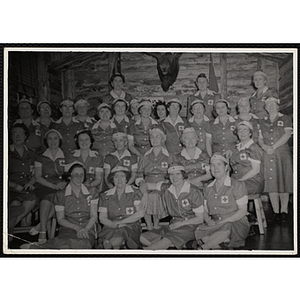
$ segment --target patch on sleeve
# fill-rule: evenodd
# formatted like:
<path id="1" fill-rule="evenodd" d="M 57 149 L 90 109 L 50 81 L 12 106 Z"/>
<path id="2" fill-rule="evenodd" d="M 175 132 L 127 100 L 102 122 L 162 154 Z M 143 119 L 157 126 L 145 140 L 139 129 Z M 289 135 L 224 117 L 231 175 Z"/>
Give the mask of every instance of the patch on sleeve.
<path id="1" fill-rule="evenodd" d="M 221 203 L 229 203 L 229 199 L 228 196 L 224 195 L 226 196 L 221 196 Z"/>
<path id="2" fill-rule="evenodd" d="M 186 207 L 190 205 L 189 200 L 188 199 L 184 199 L 180 202 L 182 203 L 182 207 Z"/>
<path id="3" fill-rule="evenodd" d="M 277 125 L 279 126 L 283 126 L 284 125 L 283 121 L 279 120 L 281 121 L 278 121 Z"/>
<path id="4" fill-rule="evenodd" d="M 89 168 L 89 172 L 90 174 L 94 174 L 95 172 L 95 167 L 90 166 Z"/>
<path id="5" fill-rule="evenodd" d="M 123 165 L 127 167 L 130 166 L 130 161 L 128 160 L 124 160 L 123 163 Z"/>
<path id="6" fill-rule="evenodd" d="M 162 168 L 168 168 L 168 163 L 166 162 L 162 162 L 161 165 Z"/>
<path id="7" fill-rule="evenodd" d="M 240 155 L 240 159 L 243 160 L 247 160 L 247 156 L 246 153 L 241 153 Z"/>
<path id="8" fill-rule="evenodd" d="M 126 215 L 132 215 L 134 212 L 134 208 L 132 207 L 126 207 Z"/>
<path id="9" fill-rule="evenodd" d="M 208 101 L 208 105 L 213 105 L 214 103 L 215 102 L 211 99 L 209 100 Z"/>

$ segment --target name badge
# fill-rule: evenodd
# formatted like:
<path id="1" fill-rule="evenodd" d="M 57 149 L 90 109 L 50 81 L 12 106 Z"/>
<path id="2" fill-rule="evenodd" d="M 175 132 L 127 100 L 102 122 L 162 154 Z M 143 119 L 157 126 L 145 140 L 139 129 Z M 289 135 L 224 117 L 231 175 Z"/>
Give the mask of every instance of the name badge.
<path id="1" fill-rule="evenodd" d="M 229 199 L 228 196 L 221 196 L 221 203 L 229 203 Z"/>
<path id="2" fill-rule="evenodd" d="M 190 205 L 189 200 L 188 199 L 184 199 L 180 202 L 182 202 L 182 207 L 186 207 Z"/>
<path id="3" fill-rule="evenodd" d="M 90 167 L 89 169 L 89 173 L 92 174 L 96 173 L 95 172 L 95 167 Z"/>
<path id="4" fill-rule="evenodd" d="M 132 207 L 126 207 L 126 215 L 132 215 L 134 212 L 134 208 Z"/>

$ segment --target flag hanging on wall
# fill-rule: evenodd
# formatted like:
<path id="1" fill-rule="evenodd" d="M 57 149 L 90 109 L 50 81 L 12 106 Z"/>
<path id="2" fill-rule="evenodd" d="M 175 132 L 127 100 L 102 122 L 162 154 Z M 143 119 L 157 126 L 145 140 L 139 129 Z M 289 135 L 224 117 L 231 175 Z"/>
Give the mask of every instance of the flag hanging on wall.
<path id="1" fill-rule="evenodd" d="M 209 88 L 210 90 L 215 92 L 219 92 L 218 84 L 217 81 L 214 70 L 212 54 L 210 52 L 210 56 L 209 71 Z"/>

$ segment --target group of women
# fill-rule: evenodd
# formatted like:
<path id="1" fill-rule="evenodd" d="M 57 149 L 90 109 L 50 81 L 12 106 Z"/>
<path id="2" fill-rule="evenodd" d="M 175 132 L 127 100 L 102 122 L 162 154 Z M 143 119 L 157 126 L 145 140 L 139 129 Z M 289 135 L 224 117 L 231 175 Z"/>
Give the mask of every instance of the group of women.
<path id="1" fill-rule="evenodd" d="M 237 104 L 237 116 L 230 115 L 231 104 L 219 95 L 209 90 L 207 77 L 202 72 L 196 79 L 197 92 L 187 99 L 188 118 L 181 117 L 182 102 L 177 98 L 172 98 L 165 102 L 134 99 L 122 89 L 126 78 L 121 74 L 115 74 L 110 81 L 112 90 L 97 108 L 98 114 L 95 118 L 88 115 L 89 103 L 84 98 L 77 101 L 65 100 L 60 103 L 61 118 L 55 121 L 51 118 L 51 103 L 42 100 L 37 104 L 38 119 L 33 120 L 34 107 L 30 100 L 23 98 L 18 103 L 19 119 L 10 127 L 9 170 L 9 233 L 13 232 L 15 225 L 27 218 L 34 207 L 38 207 L 40 223 L 30 230 L 30 235 L 38 235 L 38 243 L 22 245 L 23 248 L 84 249 L 98 248 L 107 249 L 137 249 L 142 248 L 150 250 L 190 247 L 201 250 L 240 247 L 244 245 L 250 226 L 247 220 L 249 194 L 269 193 L 276 221 L 287 222 L 289 194 L 293 192 L 292 171 L 292 161 L 288 143 L 293 127 L 291 118 L 278 112 L 280 101 L 276 93 L 267 88 L 267 75 L 259 70 L 252 76 L 256 91 L 251 97 L 240 99 Z M 59 225 L 58 235 L 52 239 L 47 236 L 47 229 L 55 216 Z M 169 226 L 161 226 L 160 220 L 166 218 L 169 222 Z M 142 232 L 141 225 L 142 218 L 146 224 L 146 231 Z"/>

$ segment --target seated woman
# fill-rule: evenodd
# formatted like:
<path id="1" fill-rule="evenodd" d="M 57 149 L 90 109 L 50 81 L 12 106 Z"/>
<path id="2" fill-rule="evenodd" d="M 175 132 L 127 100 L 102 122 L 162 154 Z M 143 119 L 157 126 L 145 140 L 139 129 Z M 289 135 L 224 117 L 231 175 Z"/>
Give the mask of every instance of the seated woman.
<path id="1" fill-rule="evenodd" d="M 232 177 L 245 182 L 248 194 L 259 194 L 263 191 L 264 183 L 264 179 L 262 171 L 263 169 L 262 163 L 263 159 L 263 150 L 252 140 L 253 127 L 251 123 L 247 121 L 243 121 L 238 124 L 237 129 L 237 134 L 239 138 L 240 142 L 237 146 L 237 149 L 233 151 L 232 155 L 230 159 L 230 164 L 233 170 Z"/>
<path id="2" fill-rule="evenodd" d="M 203 210 L 204 208 L 203 195 L 200 189 L 191 184 L 187 180 L 187 175 L 182 165 L 175 163 L 168 168 L 169 177 L 172 184 L 164 183 L 160 182 L 155 184 L 147 183 L 142 183 L 141 187 L 144 191 L 153 189 L 164 190 L 163 195 L 166 205 L 168 213 L 172 218 L 169 226 L 164 226 L 158 230 L 156 229 L 146 232 L 141 235 L 140 240 L 145 246 L 144 249 L 149 250 L 163 250 L 167 249 L 172 245 L 179 249 L 180 249 L 189 241 L 194 239 L 194 233 L 198 224 L 203 223 Z"/>
<path id="3" fill-rule="evenodd" d="M 169 113 L 168 112 L 166 103 L 163 101 L 160 100 L 156 102 L 154 107 L 153 110 L 153 114 L 155 119 L 159 122 L 160 122 L 164 121 L 166 117 L 167 117 Z"/>
<path id="4" fill-rule="evenodd" d="M 147 192 L 143 196 L 139 189 L 127 184 L 128 181 L 131 176 L 129 170 L 125 167 L 121 166 L 117 166 L 110 171 L 109 180 L 114 186 L 113 188 L 101 194 L 99 206 L 99 220 L 104 226 L 98 237 L 98 248 L 111 249 L 119 249 L 125 245 L 130 249 L 135 249 L 139 248 L 139 237 L 141 233 L 140 219 L 144 216 L 147 199 Z"/>
<path id="5" fill-rule="evenodd" d="M 103 176 L 103 157 L 96 151 L 91 150 L 94 140 L 90 130 L 83 130 L 76 134 L 74 138 L 77 149 L 67 155 L 66 159 L 68 164 L 76 161 L 80 162 L 84 165 L 86 172 L 86 180 L 84 183 L 85 186 L 89 188 L 90 192 L 93 194 L 98 193 L 102 190 Z"/>
<path id="6" fill-rule="evenodd" d="M 213 249 L 218 249 L 225 245 L 229 247 L 240 247 L 244 245 L 249 232 L 250 226 L 246 216 L 248 199 L 245 183 L 229 176 L 229 162 L 224 156 L 216 152 L 211 158 L 211 170 L 212 174 L 215 179 L 212 183 L 208 184 L 204 191 L 204 200 L 206 201 L 205 218 L 206 224 L 198 226 L 197 230 L 195 232 L 195 236 L 198 243 L 198 249 L 204 250 Z"/>
<path id="7" fill-rule="evenodd" d="M 91 129 L 93 125 L 98 121 L 92 117 L 91 117 L 88 115 L 89 105 L 88 101 L 84 99 L 79 99 L 81 100 L 76 101 L 74 105 L 76 113 L 75 119 L 83 123 L 86 129 Z"/>
<path id="8" fill-rule="evenodd" d="M 136 174 L 138 166 L 137 156 L 129 151 L 127 148 L 127 133 L 117 130 L 112 134 L 112 139 L 115 145 L 116 151 L 109 154 L 105 157 L 104 164 L 104 176 L 106 185 L 110 188 L 113 188 L 113 183 L 109 182 L 108 177 L 112 169 L 118 166 L 123 166 L 129 169 L 131 173 L 131 176 L 127 183 L 129 185 L 134 184 L 136 178 Z"/>
<path id="9" fill-rule="evenodd" d="M 65 165 L 65 177 L 68 184 L 64 189 L 57 192 L 54 201 L 57 221 L 60 226 L 57 237 L 52 238 L 43 244 L 25 244 L 20 247 L 23 249 L 91 249 L 95 242 L 95 237 L 94 226 L 97 220 L 98 194 L 94 195 L 90 193 L 87 187 L 82 183 L 85 181 L 86 173 L 84 166 L 80 163 L 74 162 L 68 165 Z"/>
<path id="10" fill-rule="evenodd" d="M 51 117 L 52 110 L 51 107 L 51 103 L 46 100 L 41 100 L 37 105 L 37 111 L 39 115 L 39 116 L 35 121 L 49 128 L 50 126 L 54 121 Z"/>
<path id="11" fill-rule="evenodd" d="M 36 190 L 36 194 L 40 202 L 40 207 L 39 211 L 40 215 L 40 223 L 30 230 L 29 234 L 34 235 L 39 234 L 38 241 L 40 243 L 46 242 L 46 235 L 47 223 L 55 215 L 54 206 L 54 199 L 57 191 L 65 188 L 66 184 L 63 179 L 62 176 L 64 172 L 65 159 L 65 155 L 61 149 L 62 141 L 62 136 L 58 131 L 51 129 L 45 134 L 45 144 L 47 148 L 41 155 L 37 156 L 34 164 L 35 168 Z"/>
<path id="12" fill-rule="evenodd" d="M 200 188 L 204 187 L 202 182 L 208 181 L 207 180 L 211 179 L 211 174 L 209 168 L 209 158 L 208 154 L 196 146 L 199 140 L 199 137 L 193 127 L 189 127 L 184 129 L 181 140 L 185 147 L 181 152 L 181 153 L 176 156 L 176 160 L 183 165 L 188 176 L 189 181 Z"/>
<path id="13" fill-rule="evenodd" d="M 128 102 L 124 99 L 116 99 L 113 101 L 112 108 L 114 115 L 111 121 L 116 125 L 117 129 L 122 130 L 123 130 L 127 133 L 128 128 L 131 122 L 130 121 L 130 120 L 126 114 L 127 111 L 129 106 Z"/>
<path id="14" fill-rule="evenodd" d="M 8 198 L 9 208 L 8 206 L 9 219 L 8 224 L 9 228 L 8 232 L 13 233 L 14 226 L 17 224 L 26 216 L 27 216 L 34 207 L 36 202 L 36 196 L 33 190 L 35 189 L 34 185 L 35 181 L 33 174 L 35 155 L 34 151 L 25 147 L 25 142 L 29 135 L 29 130 L 25 125 L 20 123 L 21 124 L 15 124 L 11 127 L 9 136 L 12 143 L 9 148 L 8 157 L 8 171 L 9 189 Z"/>

